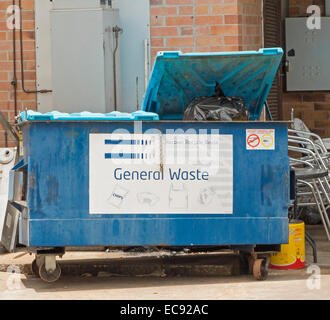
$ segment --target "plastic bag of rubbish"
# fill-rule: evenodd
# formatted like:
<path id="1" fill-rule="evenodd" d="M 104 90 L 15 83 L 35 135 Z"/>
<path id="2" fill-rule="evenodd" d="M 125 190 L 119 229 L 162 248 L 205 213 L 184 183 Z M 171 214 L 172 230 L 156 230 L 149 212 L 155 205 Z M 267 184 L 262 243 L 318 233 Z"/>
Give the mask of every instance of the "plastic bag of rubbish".
<path id="1" fill-rule="evenodd" d="M 249 113 L 247 109 L 243 99 L 238 97 L 226 97 L 223 92 L 219 84 L 216 83 L 215 91 L 215 95 L 208 97 L 198 97 L 193 99 L 186 108 L 183 116 L 183 120 L 210 121 L 244 121 L 249 120 Z"/>

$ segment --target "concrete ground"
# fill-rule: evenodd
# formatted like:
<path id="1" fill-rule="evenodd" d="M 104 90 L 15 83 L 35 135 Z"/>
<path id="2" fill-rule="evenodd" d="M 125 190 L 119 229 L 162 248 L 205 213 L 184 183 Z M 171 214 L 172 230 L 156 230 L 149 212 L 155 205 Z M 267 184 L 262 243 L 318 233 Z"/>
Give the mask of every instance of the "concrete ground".
<path id="1" fill-rule="evenodd" d="M 105 300 L 125 300 L 129 299 L 136 300 L 156 300 L 161 299 L 166 300 L 170 299 L 177 300 L 220 300 L 224 299 L 279 300 L 299 300 L 330 299 L 330 272 L 322 272 L 319 289 L 310 289 L 308 285 L 313 283 L 308 281 L 309 276 L 305 270 L 298 271 L 271 271 L 267 281 L 257 282 L 250 276 L 182 277 L 157 277 L 153 276 L 139 277 L 108 277 L 104 276 L 98 277 L 88 277 L 64 276 L 57 282 L 53 284 L 48 284 L 33 276 L 20 276 L 20 280 L 9 279 L 13 274 L 0 272 L 0 300 L 9 299 L 47 300 L 51 299 L 88 300 L 100 299 Z"/>
<path id="2" fill-rule="evenodd" d="M 238 258 L 231 253 L 193 254 L 184 253 L 173 255 L 167 252 L 136 253 L 114 252 L 68 252 L 59 261 L 62 267 L 62 278 L 55 283 L 48 284 L 32 274 L 30 265 L 34 257 L 24 253 L 4 254 L 0 255 L 0 299 L 31 299 L 35 300 L 62 299 L 78 300 L 107 299 L 124 300 L 129 299 L 148 300 L 168 299 L 181 300 L 199 299 L 203 300 L 218 299 L 254 299 L 258 300 L 269 299 L 281 300 L 302 299 L 312 300 L 317 299 L 330 299 L 330 243 L 326 241 L 324 231 L 321 226 L 309 227 L 311 235 L 316 239 L 319 252 L 319 263 L 320 269 L 309 269 L 286 271 L 271 270 L 267 280 L 262 282 L 255 281 L 251 275 L 239 275 L 240 271 Z M 308 265 L 313 263 L 310 247 L 306 244 L 306 257 Z M 314 273 L 320 270 L 320 275 Z"/>

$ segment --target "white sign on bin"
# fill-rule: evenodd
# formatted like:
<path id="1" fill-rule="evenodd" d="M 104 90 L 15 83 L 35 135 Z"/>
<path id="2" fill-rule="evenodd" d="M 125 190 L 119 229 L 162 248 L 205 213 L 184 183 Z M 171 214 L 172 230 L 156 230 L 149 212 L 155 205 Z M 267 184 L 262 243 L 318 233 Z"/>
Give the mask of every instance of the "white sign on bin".
<path id="1" fill-rule="evenodd" d="M 89 139 L 89 196 L 90 214 L 233 214 L 233 135 L 207 134 L 90 134 Z"/>

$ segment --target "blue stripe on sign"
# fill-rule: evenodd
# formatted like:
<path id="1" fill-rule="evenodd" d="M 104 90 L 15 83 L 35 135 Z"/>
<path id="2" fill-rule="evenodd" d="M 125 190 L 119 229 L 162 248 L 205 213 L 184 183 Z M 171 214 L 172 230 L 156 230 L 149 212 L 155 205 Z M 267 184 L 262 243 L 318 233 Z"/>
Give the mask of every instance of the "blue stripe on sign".
<path id="1" fill-rule="evenodd" d="M 109 140 L 107 140 L 109 139 L 105 140 L 105 144 L 108 145 L 116 145 L 120 144 L 127 145 L 134 145 L 139 144 L 139 141 L 137 140 L 111 140 L 113 139 Z"/>
<path id="2" fill-rule="evenodd" d="M 139 154 L 133 154 L 127 153 L 128 154 L 122 153 L 105 153 L 105 159 L 139 159 Z"/>

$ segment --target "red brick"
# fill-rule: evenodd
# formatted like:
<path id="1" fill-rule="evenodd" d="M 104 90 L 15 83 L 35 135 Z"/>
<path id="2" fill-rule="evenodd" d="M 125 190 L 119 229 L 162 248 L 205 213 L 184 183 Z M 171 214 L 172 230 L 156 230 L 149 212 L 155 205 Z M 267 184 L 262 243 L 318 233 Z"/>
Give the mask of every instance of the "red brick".
<path id="1" fill-rule="evenodd" d="M 213 4 L 219 4 L 220 0 L 196 0 L 197 5 Z"/>
<path id="2" fill-rule="evenodd" d="M 0 41 L 0 51 L 3 50 L 3 51 L 10 50 L 11 50 L 13 45 L 12 41 L 9 41 L 4 40 Z"/>
<path id="3" fill-rule="evenodd" d="M 154 47 L 163 47 L 164 45 L 164 38 L 151 38 L 151 46 Z"/>
<path id="4" fill-rule="evenodd" d="M 163 26 L 165 23 L 165 18 L 161 16 L 151 16 L 150 18 L 150 22 L 151 26 Z"/>
<path id="5" fill-rule="evenodd" d="M 172 47 L 190 46 L 193 46 L 194 42 L 194 41 L 193 37 L 176 37 L 174 38 L 167 38 L 167 46 Z"/>
<path id="6" fill-rule="evenodd" d="M 25 10 L 34 9 L 34 0 L 23 0 L 22 3 L 22 10 Z"/>
<path id="7" fill-rule="evenodd" d="M 234 5 L 218 5 L 212 6 L 211 10 L 212 14 L 217 15 L 215 14 L 219 14 L 226 15 L 224 14 L 234 15 L 238 13 L 238 8 L 237 4 L 232 4 Z"/>
<path id="8" fill-rule="evenodd" d="M 150 15 L 153 16 L 162 16 L 177 15 L 177 8 L 175 7 L 151 7 L 150 10 Z"/>
<path id="9" fill-rule="evenodd" d="M 0 32 L 0 41 L 8 39 L 7 38 L 7 32 Z"/>
<path id="10" fill-rule="evenodd" d="M 8 92 L 6 91 L 2 92 L 4 91 L 0 91 L 0 100 L 6 100 L 4 101 L 8 100 Z"/>
<path id="11" fill-rule="evenodd" d="M 315 103 L 314 107 L 316 111 L 322 110 L 325 111 L 330 111 L 330 103 Z"/>
<path id="12" fill-rule="evenodd" d="M 210 29 L 210 34 L 213 35 L 221 34 L 226 35 L 238 35 L 239 33 L 239 29 L 237 25 L 222 25 L 220 26 L 211 26 Z"/>
<path id="13" fill-rule="evenodd" d="M 24 20 L 22 22 L 22 29 L 26 31 L 34 31 L 35 29 L 35 22 L 31 20 L 32 21 L 28 21 Z"/>
<path id="14" fill-rule="evenodd" d="M 0 1 L 0 10 L 4 10 L 6 11 L 8 7 L 12 5 L 12 1 L 2 1 L 4 0 Z"/>
<path id="15" fill-rule="evenodd" d="M 14 104 L 9 102 L 8 100 L 6 101 L 0 101 L 0 110 L 7 110 L 12 109 L 14 108 Z"/>
<path id="16" fill-rule="evenodd" d="M 0 71 L 0 79 L 1 81 L 6 80 L 8 80 L 8 73 L 3 71 Z"/>
<path id="17" fill-rule="evenodd" d="M 223 16 L 196 16 L 196 25 L 212 25 L 223 24 Z"/>
<path id="18" fill-rule="evenodd" d="M 167 17 L 166 20 L 166 25 L 170 26 L 174 26 L 174 25 L 178 26 L 193 25 L 193 16 L 180 16 L 176 17 Z"/>
<path id="19" fill-rule="evenodd" d="M 240 43 L 240 37 L 238 36 L 225 36 L 224 39 L 226 46 L 227 44 L 230 45 L 239 45 Z"/>
<path id="20" fill-rule="evenodd" d="M 209 13 L 209 7 L 207 6 L 196 6 L 196 15 L 208 15 Z"/>
<path id="21" fill-rule="evenodd" d="M 193 35 L 193 27 L 184 27 L 180 28 L 180 34 L 183 35 Z"/>
<path id="22" fill-rule="evenodd" d="M 0 61 L 0 69 L 1 71 L 5 71 L 8 70 L 8 71 L 12 70 L 13 66 L 13 63 L 8 61 Z"/>
<path id="23" fill-rule="evenodd" d="M 197 36 L 196 40 L 197 42 L 197 46 L 215 46 L 222 45 L 223 43 L 223 37 L 215 36 Z"/>
<path id="24" fill-rule="evenodd" d="M 194 48 L 192 47 L 187 47 L 189 46 L 180 48 L 181 52 L 184 53 L 193 53 L 194 52 Z"/>
<path id="25" fill-rule="evenodd" d="M 193 0 L 166 0 L 166 4 L 169 5 L 180 5 L 189 4 L 193 4 Z"/>
<path id="26" fill-rule="evenodd" d="M 8 52 L 6 51 L 0 51 L 0 61 L 7 61 L 8 59 Z"/>
<path id="27" fill-rule="evenodd" d="M 34 11 L 30 10 L 29 11 L 25 10 L 23 10 L 22 13 L 22 20 L 25 21 L 29 20 L 34 21 Z"/>
<path id="28" fill-rule="evenodd" d="M 179 14 L 182 15 L 193 15 L 193 6 L 180 6 L 179 9 Z"/>
<path id="29" fill-rule="evenodd" d="M 240 15 L 226 15 L 224 16 L 225 22 L 225 24 L 241 24 L 242 22 L 242 16 Z"/>
<path id="30" fill-rule="evenodd" d="M 151 27 L 151 32 L 150 30 L 151 36 L 151 37 L 158 36 L 174 36 L 178 35 L 178 28 L 176 27 Z"/>
<path id="31" fill-rule="evenodd" d="M 196 35 L 198 36 L 202 36 L 209 35 L 210 33 L 210 27 L 208 26 L 197 26 L 196 29 Z"/>
<path id="32" fill-rule="evenodd" d="M 226 51 L 226 47 L 224 46 L 211 46 L 210 48 L 210 52 L 222 52 Z"/>
<path id="33" fill-rule="evenodd" d="M 315 127 L 318 128 L 324 128 L 326 129 L 330 127 L 330 121 L 326 120 L 315 120 Z"/>

